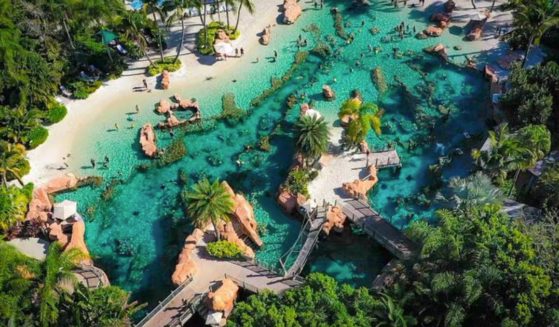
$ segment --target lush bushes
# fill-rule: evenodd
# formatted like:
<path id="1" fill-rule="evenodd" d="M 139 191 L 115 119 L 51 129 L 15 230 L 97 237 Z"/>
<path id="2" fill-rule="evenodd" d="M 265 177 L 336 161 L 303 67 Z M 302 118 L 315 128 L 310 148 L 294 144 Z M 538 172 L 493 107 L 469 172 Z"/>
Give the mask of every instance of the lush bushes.
<path id="1" fill-rule="evenodd" d="M 101 81 L 97 80 L 97 81 L 88 82 L 84 81 L 76 81 L 69 84 L 69 88 L 72 93 L 74 98 L 79 99 L 86 99 L 90 94 L 94 92 L 102 85 Z"/>
<path id="2" fill-rule="evenodd" d="M 45 119 L 47 124 L 54 124 L 59 122 L 65 117 L 67 113 L 67 109 L 63 104 L 58 102 L 55 102 L 50 105 L 49 105 L 47 114 Z"/>
<path id="3" fill-rule="evenodd" d="M 20 188 L 13 186 L 8 187 L 6 186 L 0 186 L 0 231 L 4 232 L 17 223 L 25 220 L 28 204 L 31 198 L 31 193 L 33 188 L 33 184 L 29 184 L 24 187 Z"/>
<path id="4" fill-rule="evenodd" d="M 181 62 L 180 59 L 174 60 L 174 57 L 165 57 L 162 62 L 162 60 L 155 61 L 153 65 L 150 65 L 147 69 L 147 73 L 151 76 L 155 76 L 160 74 L 165 70 L 172 72 L 179 70 L 181 66 Z"/>
<path id="5" fill-rule="evenodd" d="M 197 35 L 196 40 L 197 48 L 200 53 L 204 55 L 211 55 L 215 53 L 213 46 L 218 30 L 223 29 L 227 34 L 231 40 L 237 39 L 240 35 L 240 30 L 234 31 L 234 28 L 230 26 L 226 27 L 224 23 L 220 22 L 211 22 L 208 27 L 200 30 Z"/>
<path id="6" fill-rule="evenodd" d="M 232 259 L 239 258 L 242 252 L 240 248 L 234 243 L 224 240 L 210 243 L 207 246 L 207 250 L 209 254 L 215 257 L 225 259 Z"/>
<path id="7" fill-rule="evenodd" d="M 311 174 L 309 170 L 300 168 L 302 169 L 294 169 L 290 171 L 286 180 L 283 186 L 288 191 L 293 194 L 301 194 L 307 197 L 309 197 L 308 184 L 311 180 Z"/>
<path id="8" fill-rule="evenodd" d="M 28 136 L 29 138 L 28 144 L 30 149 L 33 149 L 45 142 L 48 136 L 48 130 L 41 126 L 37 126 L 30 131 Z"/>

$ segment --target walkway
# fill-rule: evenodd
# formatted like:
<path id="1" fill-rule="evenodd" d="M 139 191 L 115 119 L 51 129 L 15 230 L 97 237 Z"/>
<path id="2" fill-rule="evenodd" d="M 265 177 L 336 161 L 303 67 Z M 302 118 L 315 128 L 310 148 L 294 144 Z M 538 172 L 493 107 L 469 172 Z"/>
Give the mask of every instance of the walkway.
<path id="1" fill-rule="evenodd" d="M 380 244 L 395 256 L 400 259 L 407 259 L 412 256 L 416 249 L 415 244 L 405 236 L 403 232 L 394 227 L 391 223 L 387 221 L 369 206 L 369 204 L 361 200 L 349 200 L 341 203 L 344 214 L 346 214 L 349 220 L 363 229 L 367 234 L 371 236 Z"/>
<path id="2" fill-rule="evenodd" d="M 368 164 L 376 166 L 379 169 L 383 168 L 396 167 L 401 167 L 401 163 L 400 158 L 396 150 L 392 149 L 393 150 L 387 150 L 376 152 L 370 153 L 368 159 Z M 367 167 L 367 161 L 366 164 Z M 367 160 L 366 156 L 365 157 Z"/>
<path id="3" fill-rule="evenodd" d="M 253 291 L 260 291 L 267 289 L 277 294 L 282 292 L 292 287 L 300 285 L 300 282 L 292 279 L 286 280 L 285 277 L 278 274 L 249 261 L 225 261 L 215 260 L 207 254 L 205 249 L 206 243 L 211 236 L 210 234 L 206 234 L 203 240 L 198 243 L 197 248 L 193 253 L 197 264 L 198 271 L 190 282 L 187 282 L 180 286 L 174 291 L 157 307 L 136 326 L 154 327 L 173 326 L 180 326 L 188 316 L 183 314 L 191 312 L 189 303 L 200 299 L 203 295 L 209 291 L 212 286 L 221 280 L 226 276 L 234 280 L 241 286 Z"/>

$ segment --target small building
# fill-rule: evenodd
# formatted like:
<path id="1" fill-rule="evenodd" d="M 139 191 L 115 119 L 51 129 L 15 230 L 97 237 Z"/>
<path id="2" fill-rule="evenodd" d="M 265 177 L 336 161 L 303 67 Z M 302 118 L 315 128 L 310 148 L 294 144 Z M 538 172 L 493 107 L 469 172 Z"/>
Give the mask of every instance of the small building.
<path id="1" fill-rule="evenodd" d="M 520 173 L 515 186 L 519 190 L 523 190 L 529 192 L 537 183 L 539 179 L 547 167 L 549 167 L 559 163 L 559 151 L 553 151 L 547 156 L 541 160 L 536 163 L 535 166 Z"/>
<path id="2" fill-rule="evenodd" d="M 54 206 L 52 218 L 54 219 L 65 220 L 74 216 L 77 214 L 77 203 L 73 201 L 67 200 L 65 200 L 59 203 L 55 203 Z"/>

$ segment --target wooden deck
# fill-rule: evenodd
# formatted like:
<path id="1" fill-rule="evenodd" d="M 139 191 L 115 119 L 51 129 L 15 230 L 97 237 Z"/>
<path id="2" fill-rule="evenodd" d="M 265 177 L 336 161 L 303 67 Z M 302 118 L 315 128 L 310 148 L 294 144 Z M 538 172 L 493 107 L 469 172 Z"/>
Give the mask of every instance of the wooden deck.
<path id="1" fill-rule="evenodd" d="M 413 255 L 416 249 L 415 244 L 404 235 L 404 233 L 396 228 L 389 222 L 384 219 L 365 202 L 361 200 L 349 200 L 342 203 L 342 207 L 343 211 L 351 222 L 362 228 L 367 234 L 371 236 L 380 244 L 395 256 L 400 259 L 408 259 Z"/>
<path id="2" fill-rule="evenodd" d="M 396 150 L 392 149 L 393 150 L 387 150 L 376 152 L 371 152 L 368 157 L 368 165 L 374 165 L 379 169 L 383 168 L 396 167 L 401 167 L 401 161 L 399 156 Z"/>

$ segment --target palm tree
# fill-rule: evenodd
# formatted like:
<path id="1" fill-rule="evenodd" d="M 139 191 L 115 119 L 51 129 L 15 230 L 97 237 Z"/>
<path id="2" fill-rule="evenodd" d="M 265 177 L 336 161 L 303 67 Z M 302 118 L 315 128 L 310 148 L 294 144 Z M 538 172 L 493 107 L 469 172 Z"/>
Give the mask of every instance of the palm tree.
<path id="1" fill-rule="evenodd" d="M 24 185 L 21 177 L 28 171 L 29 165 L 25 157 L 25 148 L 21 145 L 14 145 L 7 142 L 0 142 L 0 174 L 2 177 L 2 185 L 7 187 L 8 177 L 16 179 L 21 185 Z"/>
<path id="2" fill-rule="evenodd" d="M 168 16 L 166 23 L 168 28 L 177 21 L 180 21 L 181 25 L 181 37 L 179 46 L 177 48 L 177 52 L 176 56 L 174 60 L 176 62 L 179 57 L 184 43 L 185 25 L 184 23 L 185 9 L 192 7 L 197 7 L 198 9 L 201 5 L 201 2 L 198 0 L 166 0 L 162 6 L 165 11 L 169 11 L 174 10 L 172 14 Z"/>
<path id="3" fill-rule="evenodd" d="M 448 188 L 442 192 L 437 194 L 436 198 L 446 207 L 450 209 L 458 208 L 459 209 L 466 209 L 476 207 L 481 207 L 488 204 L 495 204 L 502 203 L 504 197 L 500 189 L 493 185 L 490 178 L 485 175 L 481 172 L 478 172 L 465 178 L 452 178 L 449 183 Z"/>
<path id="4" fill-rule="evenodd" d="M 44 283 L 39 293 L 41 300 L 39 310 L 39 320 L 42 326 L 48 326 L 56 324 L 59 316 L 58 306 L 60 295 L 66 291 L 62 284 L 68 282 L 75 283 L 76 279 L 71 270 L 75 268 L 79 261 L 85 258 L 85 255 L 77 248 L 70 249 L 69 251 L 64 251 L 61 245 L 57 242 L 53 242 L 49 247 L 46 259 L 43 264 L 43 268 L 45 275 Z"/>
<path id="5" fill-rule="evenodd" d="M 211 221 L 219 241 L 221 237 L 217 226 L 221 222 L 225 222 L 229 221 L 229 216 L 233 211 L 234 207 L 234 203 L 231 195 L 223 184 L 216 180 L 212 183 L 206 177 L 192 187 L 192 191 L 183 193 L 183 198 L 186 204 L 187 213 L 198 227 L 204 227 Z"/>
<path id="6" fill-rule="evenodd" d="M 159 5 L 159 0 L 143 0 L 143 11 L 147 14 L 148 12 L 152 14 L 154 24 L 158 27 L 157 30 L 158 36 L 157 34 L 160 56 L 160 60 L 163 61 L 162 35 L 161 28 L 160 30 L 157 18 L 156 13 L 159 15 L 162 21 L 165 21 L 165 17 L 163 11 Z"/>
<path id="7" fill-rule="evenodd" d="M 147 41 L 142 31 L 146 23 L 146 19 L 145 14 L 138 12 L 131 11 L 127 11 L 123 17 L 121 25 L 124 31 L 124 37 L 135 42 L 139 47 L 141 52 L 147 59 L 150 65 L 150 67 L 153 63 L 146 50 L 147 46 Z"/>
<path id="8" fill-rule="evenodd" d="M 224 2 L 226 6 L 226 21 L 227 27 L 229 30 L 230 22 L 230 18 L 229 11 L 231 10 L 235 10 L 235 0 L 224 0 Z"/>
<path id="9" fill-rule="evenodd" d="M 318 160 L 322 154 L 326 152 L 328 148 L 329 138 L 330 135 L 327 124 L 322 117 L 317 118 L 317 116 L 305 115 L 298 120 L 295 125 L 296 141 L 296 146 L 297 150 L 305 159 L 307 165 L 309 164 L 307 160 L 310 159 L 314 161 Z"/>
<path id="10" fill-rule="evenodd" d="M 381 119 L 384 113 L 385 112 L 373 103 L 362 103 L 358 98 L 352 98 L 345 102 L 340 109 L 338 115 L 341 120 L 348 119 L 349 121 L 345 136 L 346 142 L 350 147 L 357 146 L 360 142 L 364 140 L 371 128 L 374 130 L 377 135 L 381 134 L 382 121 Z"/>
<path id="11" fill-rule="evenodd" d="M 394 302 L 392 298 L 387 295 L 383 294 L 380 300 L 380 307 L 374 310 L 374 315 L 377 321 L 375 326 L 382 327 L 386 326 L 395 327 L 402 327 L 413 326 L 416 322 L 414 318 L 405 314 L 404 310 L 401 306 Z"/>
<path id="12" fill-rule="evenodd" d="M 519 1 L 512 3 L 515 31 L 519 33 L 528 33 L 529 35 L 522 67 L 525 66 L 529 53 L 533 45 L 539 45 L 542 37 L 550 28 L 559 25 L 559 7 L 554 1 L 544 0 L 532 0 L 528 1 Z"/>
<path id="13" fill-rule="evenodd" d="M 254 3 L 250 0 L 237 0 L 238 4 L 239 4 L 237 14 L 237 19 L 235 27 L 233 33 L 237 33 L 235 32 L 237 31 L 240 19 L 240 15 L 242 7 L 244 6 L 251 15 L 253 15 L 255 11 L 255 7 Z"/>

